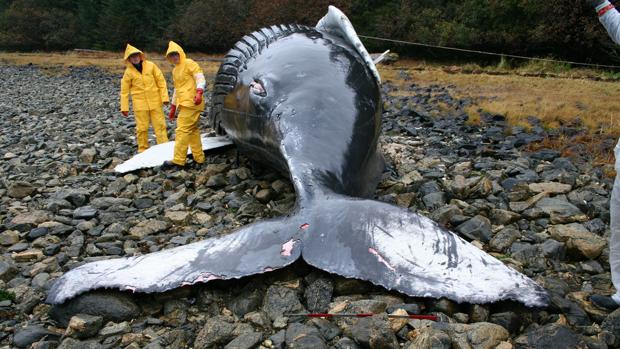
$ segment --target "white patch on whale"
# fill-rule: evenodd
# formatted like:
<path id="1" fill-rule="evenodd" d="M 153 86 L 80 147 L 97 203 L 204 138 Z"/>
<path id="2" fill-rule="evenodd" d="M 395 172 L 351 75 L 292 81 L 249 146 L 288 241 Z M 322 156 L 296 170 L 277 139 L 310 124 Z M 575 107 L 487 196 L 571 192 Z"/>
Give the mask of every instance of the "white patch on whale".
<path id="1" fill-rule="evenodd" d="M 316 29 L 342 38 L 354 47 L 369 68 L 379 84 L 381 84 L 381 77 L 372 58 L 359 38 L 353 26 L 347 16 L 339 9 L 333 6 L 329 6 L 328 13 L 316 24 Z"/>
<path id="2" fill-rule="evenodd" d="M 173 159 L 175 142 L 171 141 L 153 146 L 141 153 L 137 154 L 131 158 L 115 167 L 115 172 L 120 173 L 126 173 L 140 169 L 151 168 L 162 165 L 165 161 Z M 203 150 L 211 150 L 233 145 L 232 141 L 226 136 L 209 137 L 203 134 L 201 137 L 202 146 Z M 191 150 L 188 148 L 188 154 L 191 154 Z"/>

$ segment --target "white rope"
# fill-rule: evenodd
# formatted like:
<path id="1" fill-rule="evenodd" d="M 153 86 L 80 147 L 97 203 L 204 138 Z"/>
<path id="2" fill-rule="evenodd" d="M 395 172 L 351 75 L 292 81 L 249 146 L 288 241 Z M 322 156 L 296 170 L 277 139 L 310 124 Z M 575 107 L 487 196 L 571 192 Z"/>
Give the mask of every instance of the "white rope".
<path id="1" fill-rule="evenodd" d="M 527 60 L 550 62 L 582 66 L 595 67 L 599 68 L 620 69 L 620 66 L 614 65 L 608 65 L 588 63 L 558 60 L 547 58 L 528 57 L 524 56 L 483 51 L 459 48 L 436 45 L 414 42 L 369 36 L 359 35 L 360 38 L 403 44 L 410 45 L 448 50 L 494 56 L 505 57 Z"/>

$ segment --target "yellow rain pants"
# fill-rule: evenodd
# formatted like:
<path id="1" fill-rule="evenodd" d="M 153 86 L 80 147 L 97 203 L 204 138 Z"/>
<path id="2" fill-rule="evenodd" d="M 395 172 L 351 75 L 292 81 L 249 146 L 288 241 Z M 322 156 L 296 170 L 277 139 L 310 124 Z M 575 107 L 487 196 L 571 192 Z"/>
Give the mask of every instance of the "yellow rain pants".
<path id="1" fill-rule="evenodd" d="M 167 128 L 163 111 L 161 108 L 153 110 L 134 110 L 136 125 L 136 134 L 138 146 L 138 152 L 140 153 L 149 148 L 148 134 L 149 124 L 152 124 L 156 138 L 157 144 L 165 143 L 168 142 Z"/>
<path id="2" fill-rule="evenodd" d="M 177 121 L 176 135 L 173 162 L 178 165 L 184 166 L 186 161 L 188 147 L 191 149 L 192 155 L 195 162 L 200 164 L 205 162 L 205 156 L 202 147 L 201 138 L 198 126 L 200 116 L 202 112 L 199 106 L 195 108 L 180 106 Z"/>

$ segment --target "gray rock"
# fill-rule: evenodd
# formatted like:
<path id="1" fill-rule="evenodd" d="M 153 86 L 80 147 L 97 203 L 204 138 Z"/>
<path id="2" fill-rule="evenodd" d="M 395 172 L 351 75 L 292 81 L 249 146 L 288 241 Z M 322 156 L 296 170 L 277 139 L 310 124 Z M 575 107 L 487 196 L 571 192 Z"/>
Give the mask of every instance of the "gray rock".
<path id="1" fill-rule="evenodd" d="M 103 349 L 104 347 L 96 340 L 81 341 L 71 338 L 65 338 L 57 349 Z"/>
<path id="2" fill-rule="evenodd" d="M 99 331 L 99 336 L 104 337 L 109 337 L 116 336 L 124 334 L 131 332 L 131 328 L 128 322 L 124 321 L 119 323 L 109 322 Z"/>
<path id="3" fill-rule="evenodd" d="M 615 336 L 614 346 L 620 345 L 620 309 L 616 309 L 616 310 L 609 314 L 602 323 L 601 326 L 602 329 L 609 332 Z"/>
<path id="4" fill-rule="evenodd" d="M 130 229 L 129 234 L 133 236 L 138 238 L 142 238 L 146 236 L 159 233 L 166 230 L 171 226 L 168 222 L 160 220 L 151 219 L 149 220 L 143 221 L 139 223 L 135 226 Z"/>
<path id="5" fill-rule="evenodd" d="M 217 345 L 221 346 L 231 341 L 235 337 L 234 334 L 235 326 L 222 316 L 218 316 L 214 317 L 208 318 L 203 328 L 198 333 L 194 345 L 195 348 L 210 348 Z"/>
<path id="6" fill-rule="evenodd" d="M 325 319 L 319 318 L 315 318 L 311 320 L 311 321 L 318 330 L 321 335 L 321 337 L 328 341 L 330 341 L 338 336 L 340 336 L 342 332 L 338 326 L 334 323 Z"/>
<path id="7" fill-rule="evenodd" d="M 1 233 L 0 234 L 0 245 L 5 246 L 10 246 L 15 244 L 19 242 L 20 240 L 20 236 L 18 231 L 12 230 L 8 230 Z"/>
<path id="8" fill-rule="evenodd" d="M 131 320 L 139 315 L 139 308 L 128 295 L 118 292 L 111 292 L 97 291 L 95 292 L 81 295 L 62 304 L 53 306 L 50 311 L 50 316 L 56 321 L 63 326 L 67 326 L 72 316 L 79 314 L 85 314 L 102 317 L 104 322 L 111 321 L 117 322 L 127 320 Z"/>
<path id="9" fill-rule="evenodd" d="M 529 184 L 529 188 L 532 192 L 536 193 L 540 193 L 545 192 L 552 194 L 566 194 L 572 190 L 572 185 L 555 182 L 545 182 L 543 183 L 533 183 Z"/>
<path id="10" fill-rule="evenodd" d="M 73 316 L 70 320 L 67 328 L 66 335 L 80 339 L 88 338 L 93 336 L 97 334 L 101 328 L 103 324 L 103 317 L 99 316 L 94 316 L 86 314 L 80 314 Z"/>
<path id="11" fill-rule="evenodd" d="M 141 197 L 143 198 L 138 198 L 134 199 L 133 204 L 136 208 L 141 209 L 146 209 L 152 207 L 154 204 L 154 200 L 148 197 Z"/>
<path id="12" fill-rule="evenodd" d="M 89 163 L 87 164 L 93 163 L 97 154 L 97 153 L 96 149 L 92 148 L 87 148 L 83 149 L 79 156 L 79 160 L 84 163 Z"/>
<path id="13" fill-rule="evenodd" d="M 485 322 L 488 320 L 490 311 L 488 307 L 484 305 L 473 305 L 472 307 L 469 315 L 472 322 Z"/>
<path id="14" fill-rule="evenodd" d="M 416 334 L 411 343 L 406 349 L 453 349 L 452 340 L 448 334 L 442 331 L 435 329 L 430 326 L 426 326 L 415 331 Z"/>
<path id="15" fill-rule="evenodd" d="M 495 313 L 490 316 L 489 322 L 501 326 L 506 329 L 511 333 L 518 333 L 521 326 L 521 317 L 514 312 L 508 311 L 510 312 Z"/>
<path id="16" fill-rule="evenodd" d="M 57 339 L 60 337 L 57 333 L 50 331 L 43 327 L 38 325 L 30 325 L 23 328 L 18 329 L 15 333 L 13 340 L 13 345 L 18 348 L 29 348 L 31 344 L 45 338 L 50 339 Z"/>
<path id="17" fill-rule="evenodd" d="M 76 209 L 73 213 L 73 218 L 76 219 L 91 219 L 97 216 L 98 211 L 96 208 L 89 206 L 84 206 Z"/>
<path id="18" fill-rule="evenodd" d="M 556 151 L 549 149 L 543 149 L 531 154 L 530 153 L 530 157 L 534 159 L 542 160 L 547 161 L 552 161 L 560 156 L 560 153 Z"/>
<path id="19" fill-rule="evenodd" d="M 422 199 L 422 200 L 425 206 L 430 210 L 434 210 L 446 204 L 446 200 L 445 195 L 443 192 L 436 192 L 425 195 Z"/>
<path id="20" fill-rule="evenodd" d="M 552 238 L 565 243 L 569 253 L 582 257 L 594 259 L 600 256 L 607 243 L 605 240 L 597 235 L 590 232 L 582 225 L 577 223 L 571 223 L 573 224 L 550 226 L 549 231 Z"/>
<path id="21" fill-rule="evenodd" d="M 346 337 L 344 337 L 339 340 L 336 343 L 333 347 L 335 349 L 361 349 L 361 348 L 355 341 L 350 338 Z"/>
<path id="22" fill-rule="evenodd" d="M 463 214 L 462 210 L 458 206 L 454 205 L 447 205 L 440 208 L 433 212 L 432 216 L 433 220 L 437 221 L 440 224 L 445 225 L 452 222 L 454 216 L 461 215 Z"/>
<path id="23" fill-rule="evenodd" d="M 507 249 L 517 240 L 521 237 L 521 233 L 517 230 L 509 227 L 503 229 L 493 236 L 489 243 L 489 248 L 490 246 L 491 251 L 499 252 L 503 252 Z"/>
<path id="24" fill-rule="evenodd" d="M 536 203 L 536 207 L 540 209 L 549 216 L 552 224 L 560 224 L 576 222 L 582 222 L 587 220 L 587 216 L 576 207 L 568 201 L 557 198 L 544 198 Z"/>
<path id="25" fill-rule="evenodd" d="M 518 337 L 515 341 L 515 349 L 546 349 L 551 348 L 574 349 L 587 349 L 587 345 L 580 336 L 567 327 L 562 325 L 554 324 L 549 324 L 544 326 L 530 330 L 524 335 Z"/>
<path id="26" fill-rule="evenodd" d="M 590 326 L 592 323 L 587 314 L 576 302 L 571 301 L 556 294 L 551 294 L 551 304 L 554 309 L 564 314 L 569 322 L 572 326 Z"/>
<path id="27" fill-rule="evenodd" d="M 8 188 L 7 194 L 12 198 L 21 199 L 29 196 L 33 194 L 37 189 L 31 184 L 27 182 L 21 181 L 17 181 L 10 184 Z"/>
<path id="28" fill-rule="evenodd" d="M 249 349 L 254 348 L 262 341 L 263 337 L 263 333 L 259 332 L 249 332 L 239 336 L 227 344 L 224 348 L 227 349 Z"/>
<path id="29" fill-rule="evenodd" d="M 559 242 L 555 240 L 549 239 L 544 242 L 541 246 L 541 250 L 544 256 L 551 259 L 556 260 L 560 260 L 564 259 L 565 253 L 565 244 Z"/>
<path id="30" fill-rule="evenodd" d="M 289 348 L 309 349 L 313 349 L 315 348 L 319 349 L 323 348 L 327 349 L 328 348 L 324 340 L 321 336 L 317 329 L 315 328 L 297 323 L 293 323 L 287 328 L 285 338 L 286 338 L 286 342 Z"/>
<path id="31" fill-rule="evenodd" d="M 287 287 L 274 285 L 269 287 L 264 298 L 263 310 L 267 313 L 272 320 L 275 320 L 280 317 L 285 313 L 296 313 L 305 312 L 305 310 L 299 299 L 297 292 Z"/>
<path id="32" fill-rule="evenodd" d="M 0 280 L 7 282 L 17 275 L 18 271 L 17 267 L 15 265 L 11 259 L 4 257 L 0 257 Z"/>
<path id="33" fill-rule="evenodd" d="M 238 317 L 242 317 L 248 313 L 252 312 L 259 309 L 262 304 L 263 296 L 259 290 L 247 290 L 243 292 L 238 296 L 233 299 L 230 304 L 230 310 L 234 312 Z"/>
<path id="34" fill-rule="evenodd" d="M 422 306 L 420 304 L 414 303 L 396 303 L 387 307 L 386 312 L 390 314 L 394 312 L 399 309 L 403 309 L 404 310 L 409 314 L 421 314 L 422 310 Z"/>
<path id="35" fill-rule="evenodd" d="M 35 228 L 30 231 L 27 236 L 28 239 L 30 240 L 34 240 L 38 238 L 46 235 L 49 233 L 49 229 L 44 227 L 39 227 L 41 228 Z"/>
<path id="36" fill-rule="evenodd" d="M 127 206 L 131 205 L 132 201 L 133 200 L 125 198 L 109 197 L 99 197 L 91 200 L 90 205 L 95 208 L 103 210 L 113 207 Z"/>
<path id="37" fill-rule="evenodd" d="M 315 313 L 323 313 L 328 311 L 332 296 L 334 287 L 332 282 L 328 279 L 324 278 L 318 278 L 309 284 L 304 293 L 305 298 L 307 307 L 310 312 Z"/>
<path id="38" fill-rule="evenodd" d="M 471 240 L 479 240 L 483 242 L 488 242 L 492 237 L 491 225 L 490 221 L 486 217 L 478 215 L 463 223 L 456 228 L 457 232 Z"/>
<path id="39" fill-rule="evenodd" d="M 496 224 L 499 225 L 507 225 L 516 221 L 520 219 L 522 215 L 507 210 L 497 209 L 493 209 L 490 216 L 492 221 Z"/>
<path id="40" fill-rule="evenodd" d="M 363 318 L 353 324 L 350 328 L 352 338 L 363 347 L 377 349 L 389 349 L 398 347 L 398 342 L 396 337 L 392 331 L 387 316 L 372 316 L 374 317 Z"/>
<path id="41" fill-rule="evenodd" d="M 264 204 L 266 204 L 274 198 L 275 194 L 271 189 L 262 189 L 256 193 L 255 198 L 260 202 Z"/>
<path id="42" fill-rule="evenodd" d="M 226 186 L 228 183 L 225 176 L 222 174 L 217 174 L 210 177 L 209 178 L 206 184 L 206 186 L 211 188 L 222 187 Z"/>

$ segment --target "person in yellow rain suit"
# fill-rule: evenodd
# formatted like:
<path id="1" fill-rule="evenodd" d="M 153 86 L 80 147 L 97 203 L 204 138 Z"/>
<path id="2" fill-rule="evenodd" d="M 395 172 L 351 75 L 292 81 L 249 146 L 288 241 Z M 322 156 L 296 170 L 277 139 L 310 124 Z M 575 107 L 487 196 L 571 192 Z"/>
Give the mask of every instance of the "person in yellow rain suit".
<path id="1" fill-rule="evenodd" d="M 194 162 L 199 165 L 205 162 L 205 157 L 202 147 L 200 132 L 198 128 L 200 115 L 204 111 L 205 105 L 203 96 L 206 85 L 206 81 L 203 71 L 197 63 L 191 59 L 187 58 L 181 46 L 172 41 L 170 41 L 166 56 L 169 61 L 175 65 L 173 70 L 174 90 L 171 109 L 169 115 L 169 119 L 173 122 L 177 108 L 179 109 L 177 123 L 174 156 L 173 160 L 164 163 L 164 167 L 177 166 L 181 167 L 185 166 L 188 146 L 191 150 Z"/>
<path id="2" fill-rule="evenodd" d="M 131 95 L 136 122 L 136 129 L 138 148 L 139 154 L 149 148 L 148 135 L 149 124 L 152 124 L 156 138 L 157 144 L 168 142 L 167 128 L 162 104 L 169 104 L 169 98 L 166 81 L 160 69 L 153 62 L 146 60 L 143 52 L 129 44 L 128 44 L 125 51 L 124 60 L 126 64 L 126 68 L 121 83 L 121 112 L 126 118 L 129 113 L 129 95 Z"/>

